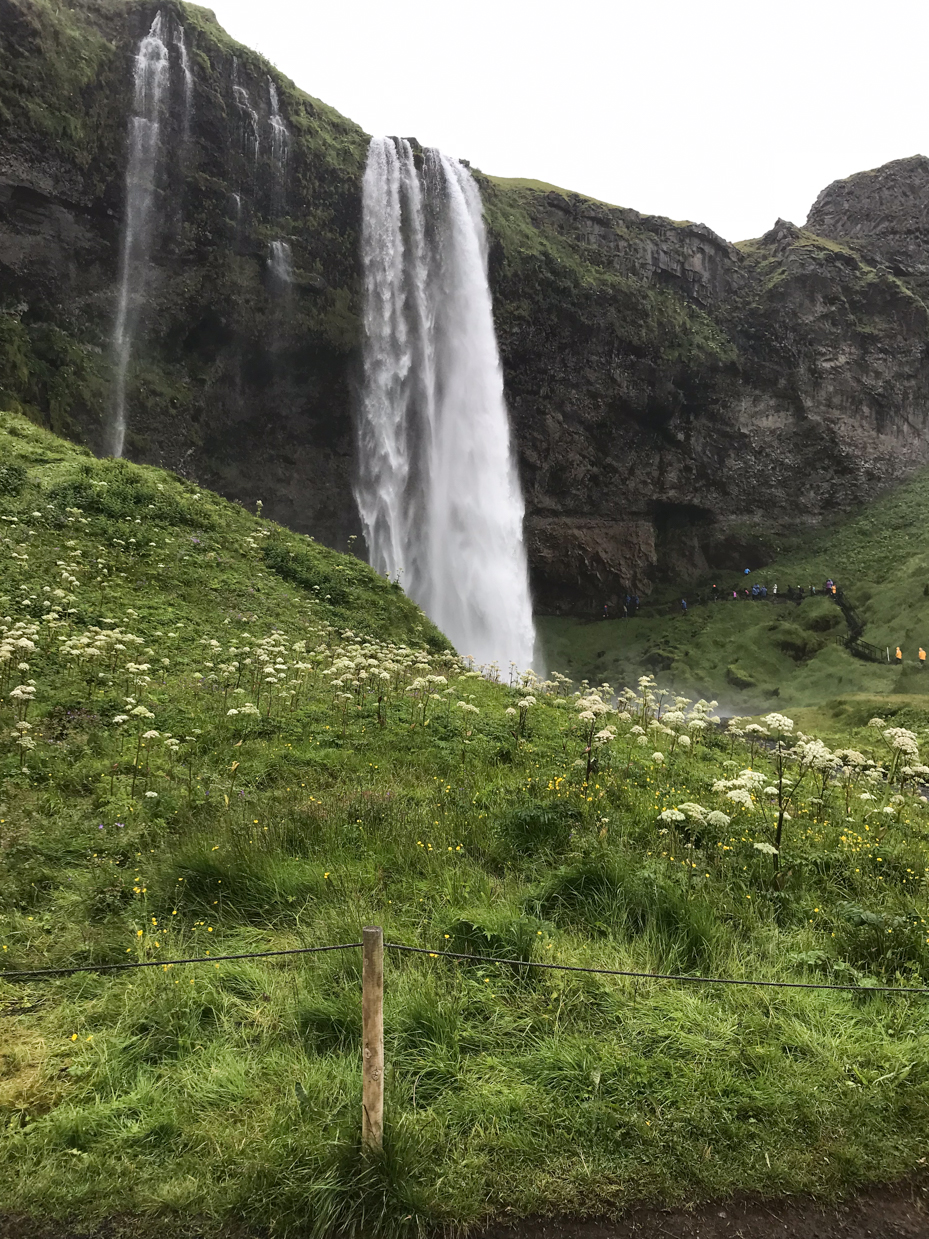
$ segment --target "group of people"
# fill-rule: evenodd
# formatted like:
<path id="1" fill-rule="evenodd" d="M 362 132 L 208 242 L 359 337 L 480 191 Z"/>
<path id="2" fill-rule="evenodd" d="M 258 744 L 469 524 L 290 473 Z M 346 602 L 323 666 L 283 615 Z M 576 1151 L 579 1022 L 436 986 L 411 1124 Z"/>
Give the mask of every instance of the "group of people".
<path id="1" fill-rule="evenodd" d="M 802 586 L 790 587 L 780 593 L 776 582 L 769 593 L 772 598 L 786 598 L 791 601 L 800 602 L 806 596 L 815 597 L 819 592 L 837 598 L 837 588 L 833 580 L 829 579 L 819 591 L 813 583 L 807 588 Z M 768 587 L 764 584 L 755 582 L 751 586 L 733 587 L 731 591 L 731 600 L 748 599 L 765 599 L 769 597 Z M 713 601 L 730 597 L 729 591 L 721 590 L 714 584 L 711 588 L 711 596 Z"/>
<path id="2" fill-rule="evenodd" d="M 621 615 L 624 620 L 635 616 L 639 608 L 640 602 L 638 595 L 633 595 L 627 594 L 623 601 L 621 609 Z M 603 608 L 603 613 L 602 618 L 605 620 L 610 618 L 610 612 L 611 604 L 605 601 Z"/>
<path id="3" fill-rule="evenodd" d="M 770 593 L 766 584 L 755 582 L 750 586 L 734 587 L 729 591 L 720 589 L 716 584 L 712 585 L 710 599 L 713 603 L 722 600 L 738 600 L 745 599 L 752 600 L 785 598 L 796 603 L 800 602 L 808 595 L 804 586 L 790 587 L 779 594 L 778 583 L 773 584 Z M 833 580 L 829 578 L 820 591 L 812 583 L 808 588 L 810 597 L 815 597 L 820 592 L 837 599 L 837 588 Z M 686 614 L 688 605 L 687 600 L 683 597 L 680 601 L 681 612 Z M 749 574 L 750 570 L 746 568 L 745 575 Z"/>
<path id="4" fill-rule="evenodd" d="M 711 587 L 710 595 L 705 601 L 736 600 L 746 599 L 753 600 L 776 599 L 780 598 L 799 603 L 807 596 L 814 597 L 822 593 L 837 598 L 837 588 L 833 580 L 829 579 L 819 590 L 816 585 L 791 587 L 779 593 L 778 583 L 773 584 L 770 590 L 766 584 L 757 582 L 741 587 L 736 586 L 730 590 L 720 589 L 715 583 Z M 611 618 L 618 609 L 622 619 L 635 618 L 641 606 L 639 596 L 635 594 L 626 594 L 619 608 L 615 608 L 615 604 L 604 602 L 602 616 L 604 620 Z M 686 614 L 688 607 L 687 598 L 680 598 L 680 611 Z M 749 575 L 750 569 L 745 569 L 745 574 Z"/>
<path id="5" fill-rule="evenodd" d="M 716 584 L 712 584 L 710 596 L 707 601 L 717 602 L 721 600 L 757 600 L 770 598 L 790 600 L 798 604 L 807 596 L 812 597 L 823 594 L 838 602 L 838 590 L 832 578 L 826 580 L 825 585 L 818 590 L 816 585 L 788 587 L 786 591 L 779 592 L 778 584 L 774 583 L 770 590 L 764 583 L 755 582 L 750 586 L 735 586 L 730 590 L 720 590 Z M 640 600 L 637 594 L 626 594 L 621 607 L 622 619 L 633 618 L 639 612 Z M 925 667 L 927 656 L 926 650 L 920 646 L 917 655 L 917 665 L 921 670 Z M 898 644 L 895 649 L 895 661 L 898 666 L 904 662 L 902 649 Z M 611 603 L 605 602 L 603 608 L 603 620 L 610 618 Z M 681 613 L 687 615 L 688 601 L 683 596 L 680 600 Z M 745 575 L 749 575 L 751 570 L 746 568 Z"/>
<path id="6" fill-rule="evenodd" d="M 924 668 L 926 660 L 926 650 L 922 647 L 918 647 L 917 663 L 920 669 Z M 899 667 L 904 661 L 901 647 L 898 645 L 895 651 L 895 662 Z"/>

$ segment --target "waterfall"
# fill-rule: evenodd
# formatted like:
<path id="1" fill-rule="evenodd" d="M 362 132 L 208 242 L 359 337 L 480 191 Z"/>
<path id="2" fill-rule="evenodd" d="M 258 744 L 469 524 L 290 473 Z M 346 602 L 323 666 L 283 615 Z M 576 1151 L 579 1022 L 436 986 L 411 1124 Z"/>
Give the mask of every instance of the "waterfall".
<path id="1" fill-rule="evenodd" d="M 238 77 L 238 60 L 233 56 L 232 92 L 235 102 L 241 114 L 243 123 L 243 148 L 246 156 L 257 163 L 260 145 L 259 117 L 253 106 L 247 91 L 240 83 Z"/>
<path id="2" fill-rule="evenodd" d="M 272 277 L 279 286 L 290 286 L 293 282 L 293 270 L 291 248 L 288 242 L 276 240 L 269 243 L 269 250 L 268 267 Z"/>
<path id="3" fill-rule="evenodd" d="M 153 229 L 156 174 L 159 160 L 162 110 L 169 65 L 163 14 L 159 10 L 147 35 L 141 40 L 134 64 L 134 90 L 133 113 L 129 120 L 125 218 L 120 259 L 118 304 L 113 336 L 115 370 L 108 450 L 114 457 L 122 456 L 126 429 L 126 379 L 141 302 L 147 281 Z"/>
<path id="4" fill-rule="evenodd" d="M 183 138 L 187 142 L 189 134 L 193 95 L 193 76 L 190 67 L 183 26 L 175 24 L 173 41 L 178 51 L 184 82 Z"/>
<path id="5" fill-rule="evenodd" d="M 363 186 L 362 260 L 364 280 L 364 380 L 358 420 L 358 476 L 355 491 L 373 566 L 394 578 L 402 577 L 407 591 L 464 655 L 525 668 L 531 664 L 535 641 L 522 528 L 524 507 L 511 445 L 487 272 L 486 241 L 479 190 L 466 168 L 435 150 L 426 150 L 421 173 L 408 141 L 378 138 L 371 141 Z"/>
<path id="6" fill-rule="evenodd" d="M 281 115 L 277 90 L 273 81 L 269 75 L 267 79 L 269 95 L 269 120 L 271 131 L 272 185 L 272 208 L 275 214 L 280 214 L 283 210 L 285 201 L 287 164 L 290 142 L 290 133 Z"/>

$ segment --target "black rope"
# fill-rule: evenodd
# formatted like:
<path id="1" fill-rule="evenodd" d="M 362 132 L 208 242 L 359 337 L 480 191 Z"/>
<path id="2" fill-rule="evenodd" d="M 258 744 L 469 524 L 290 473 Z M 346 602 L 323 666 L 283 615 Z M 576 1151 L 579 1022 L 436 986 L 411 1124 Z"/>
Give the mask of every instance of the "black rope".
<path id="1" fill-rule="evenodd" d="M 434 957 L 458 959 L 488 964 L 504 964 L 510 966 L 645 979 L 681 981 L 710 984 L 806 989 L 853 991 L 859 993 L 882 992 L 929 994 L 929 987 L 863 986 L 848 984 L 813 983 L 709 977 L 683 974 L 657 974 L 646 972 L 549 963 L 542 961 L 504 959 L 444 951 L 437 951 L 392 943 L 384 943 L 386 949 L 422 954 Z"/>
<path id="2" fill-rule="evenodd" d="M 808 982 L 774 981 L 712 977 L 686 974 L 666 974 L 483 956 L 454 952 L 433 950 L 395 943 L 384 943 L 385 949 L 425 955 L 431 958 L 455 959 L 484 964 L 630 978 L 727 985 L 868 993 L 877 992 L 929 995 L 929 987 L 877 986 Z M 189 964 L 267 958 L 358 949 L 364 944 L 356 942 L 324 946 L 293 948 L 269 951 L 163 960 L 135 961 L 130 963 L 96 964 L 37 970 L 18 970 L 0 971 L 0 980 L 13 980 L 69 975 L 85 972 L 111 972 L 144 968 L 178 966 Z"/>
<path id="3" fill-rule="evenodd" d="M 27 971 L 16 970 L 0 971 L 0 980 L 15 980 L 34 977 L 69 975 L 84 972 L 96 972 L 126 970 L 155 967 L 161 967 L 208 962 L 217 962 L 235 960 L 265 958 L 313 953 L 317 953 L 360 948 L 362 943 L 349 943 L 324 946 L 293 948 L 261 952 L 198 957 L 182 959 L 139 961 L 129 963 L 97 964 Z"/>

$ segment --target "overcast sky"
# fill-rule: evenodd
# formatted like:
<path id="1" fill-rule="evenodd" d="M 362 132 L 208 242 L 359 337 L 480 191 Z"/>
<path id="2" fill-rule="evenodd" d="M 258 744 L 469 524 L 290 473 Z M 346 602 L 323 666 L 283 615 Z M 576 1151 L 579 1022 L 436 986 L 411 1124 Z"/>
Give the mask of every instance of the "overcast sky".
<path id="1" fill-rule="evenodd" d="M 539 179 L 637 210 L 705 223 L 732 241 L 759 236 L 780 216 L 802 224 L 817 192 L 832 180 L 892 159 L 929 151 L 926 57 L 929 9 L 924 0 L 784 0 L 773 4 L 753 0 L 589 0 L 577 4 L 564 0 L 333 0 L 211 0 L 218 18 L 232 36 L 262 53 L 307 92 L 324 100 L 372 133 L 414 136 L 495 175 Z"/>

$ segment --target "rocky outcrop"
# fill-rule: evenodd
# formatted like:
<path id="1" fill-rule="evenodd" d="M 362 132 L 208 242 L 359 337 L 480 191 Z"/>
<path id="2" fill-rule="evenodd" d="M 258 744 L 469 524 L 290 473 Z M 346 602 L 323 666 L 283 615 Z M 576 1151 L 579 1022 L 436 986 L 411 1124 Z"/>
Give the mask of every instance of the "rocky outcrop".
<path id="1" fill-rule="evenodd" d="M 643 594 L 657 578 L 684 580 L 698 573 L 756 566 L 804 530 L 862 502 L 929 459 L 929 315 L 916 290 L 856 244 L 821 237 L 781 219 L 759 240 L 732 247 L 703 228 L 643 217 L 566 195 L 488 182 L 484 195 L 499 244 L 493 252 L 497 315 L 510 405 L 517 430 L 527 498 L 527 528 L 536 594 L 545 610 L 598 609 L 628 589 Z"/>
<path id="2" fill-rule="evenodd" d="M 542 609 L 584 611 L 659 581 L 759 564 L 787 540 L 871 497 L 929 459 L 929 223 L 929 161 L 919 156 L 835 183 L 819 196 L 804 229 L 781 219 L 760 239 L 733 246 L 702 225 L 648 216 L 533 183 L 479 177 L 486 210 L 497 326 L 527 508 L 526 526 L 534 587 Z M 130 375 L 128 455 L 175 469 L 248 504 L 261 497 L 267 514 L 340 547 L 359 529 L 354 503 L 352 405 L 359 341 L 358 225 L 366 137 L 359 128 L 297 89 L 257 55 L 229 41 L 209 11 L 170 0 L 82 0 L 60 10 L 31 0 L 0 0 L 0 401 L 99 448 L 108 407 L 133 50 L 160 7 L 184 30 L 195 85 L 189 114 L 176 64 L 172 70 L 151 279 Z M 269 81 L 274 82 L 291 139 L 283 185 L 271 166 Z M 295 277 L 286 287 L 272 277 L 268 248 L 275 239 L 290 245 Z M 252 132 L 237 89 L 246 93 L 260 140 Z"/>
<path id="3" fill-rule="evenodd" d="M 919 291 L 925 292 L 929 286 L 929 159 L 919 155 L 894 161 L 880 167 L 834 182 L 821 192 L 809 213 L 806 228 L 823 237 L 853 243 L 872 263 L 885 265 L 891 272 Z"/>

